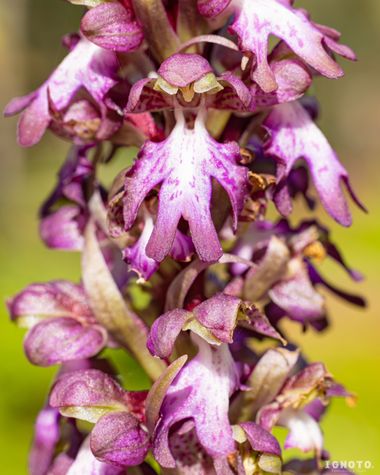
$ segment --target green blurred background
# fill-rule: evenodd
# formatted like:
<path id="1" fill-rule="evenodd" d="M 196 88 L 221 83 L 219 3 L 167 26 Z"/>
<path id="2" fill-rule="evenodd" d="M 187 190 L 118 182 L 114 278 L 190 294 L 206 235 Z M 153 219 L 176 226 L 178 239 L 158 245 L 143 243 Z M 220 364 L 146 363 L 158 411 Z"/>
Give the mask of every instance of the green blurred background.
<path id="1" fill-rule="evenodd" d="M 331 331 L 324 335 L 309 334 L 301 335 L 296 327 L 291 329 L 313 360 L 323 360 L 333 374 L 359 396 L 358 405 L 351 410 L 341 401 L 335 402 L 324 423 L 326 445 L 335 460 L 370 460 L 374 465 L 373 474 L 380 474 L 380 387 L 379 380 L 380 356 L 378 339 L 380 327 L 379 256 L 380 234 L 379 180 L 380 126 L 380 36 L 380 0 L 301 0 L 296 4 L 309 8 L 315 20 L 337 28 L 343 33 L 343 40 L 355 49 L 360 60 L 357 64 L 344 63 L 346 77 L 338 81 L 318 80 L 316 89 L 322 104 L 321 126 L 349 170 L 356 190 L 369 209 L 370 215 L 365 215 L 352 207 L 354 214 L 354 226 L 348 230 L 335 226 L 327 216 L 320 214 L 333 227 L 333 237 L 339 242 L 351 264 L 365 273 L 366 282 L 354 286 L 341 270 L 326 263 L 322 270 L 339 285 L 367 295 L 370 307 L 364 312 L 329 298 L 332 321 Z M 20 150 L 15 141 L 16 119 L 1 120 L 0 143 L 1 154 L 0 169 L 0 263 L 0 294 L 3 301 L 29 283 L 57 278 L 79 279 L 78 255 L 49 251 L 39 242 L 36 213 L 39 205 L 53 186 L 54 177 L 69 145 L 49 134 L 32 150 Z M 76 30 L 82 10 L 62 0 L 2 0 L 0 6 L 0 106 L 4 106 L 11 97 L 29 92 L 41 83 L 65 53 L 59 43 L 62 34 Z M 32 367 L 25 359 L 22 349 L 23 331 L 9 323 L 5 307 L 1 301 L 0 388 L 1 453 L 0 475 L 27 474 L 26 463 L 34 419 L 43 402 L 54 370 Z"/>

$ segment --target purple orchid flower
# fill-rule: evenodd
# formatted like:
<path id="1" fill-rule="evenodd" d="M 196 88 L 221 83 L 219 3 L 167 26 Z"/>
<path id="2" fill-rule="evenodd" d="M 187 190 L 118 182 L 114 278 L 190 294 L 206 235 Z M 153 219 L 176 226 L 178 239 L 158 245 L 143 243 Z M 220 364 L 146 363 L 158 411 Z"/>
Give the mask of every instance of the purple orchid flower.
<path id="1" fill-rule="evenodd" d="M 328 28 L 312 23 L 303 10 L 297 10 L 292 7 L 293 0 L 244 0 L 240 2 L 233 0 L 219 0 L 209 1 L 199 0 L 198 5 L 200 12 L 207 17 L 213 17 L 218 15 L 227 8 L 235 15 L 229 30 L 238 37 L 240 50 L 244 53 L 249 53 L 253 58 L 252 79 L 266 92 L 274 91 L 278 86 L 274 74 L 267 61 L 268 51 L 268 37 L 272 34 L 280 38 L 301 58 L 310 66 L 326 77 L 335 79 L 342 76 L 343 72 L 339 65 L 331 58 L 330 52 L 335 52 L 351 59 L 356 58 L 349 48 L 338 45 L 339 34 L 334 31 L 334 35 Z"/>
<path id="2" fill-rule="evenodd" d="M 40 225 L 40 231 L 42 239 L 48 247 L 56 249 L 73 250 L 82 250 L 84 241 L 83 238 L 83 232 L 89 215 L 85 190 L 86 184 L 90 178 L 94 173 L 94 168 L 87 156 L 87 147 L 74 147 L 69 154 L 58 175 L 58 183 L 50 195 L 43 204 L 40 211 L 41 220 Z M 62 205 L 57 208 L 57 203 Z"/>
<path id="3" fill-rule="evenodd" d="M 106 346 L 108 339 L 107 333 L 102 326 L 98 325 L 89 306 L 86 296 L 82 287 L 67 281 L 54 281 L 44 284 L 32 284 L 8 301 L 8 307 L 11 317 L 18 325 L 29 329 L 24 344 L 26 354 L 29 360 L 34 364 L 42 366 L 48 366 L 67 361 L 91 357 L 95 355 Z M 66 342 L 62 346 L 60 342 Z"/>
<path id="4" fill-rule="evenodd" d="M 219 346 L 223 344 L 233 343 L 234 331 L 238 323 L 250 330 L 267 337 L 282 341 L 282 337 L 271 325 L 265 316 L 256 308 L 247 306 L 243 301 L 238 298 L 223 294 L 218 294 L 194 307 L 192 311 L 181 309 L 172 310 L 157 318 L 152 326 L 147 345 L 152 354 L 161 358 L 166 358 L 170 356 L 173 350 L 176 338 L 182 330 L 190 330 L 212 345 Z"/>
<path id="5" fill-rule="evenodd" d="M 307 218 L 294 228 L 287 219 L 267 221 L 271 201 L 284 219 L 292 213 L 293 200 L 300 196 L 312 211 L 314 207 L 308 170 L 325 209 L 336 221 L 348 227 L 352 219 L 343 192 L 345 186 L 356 203 L 362 207 L 352 190 L 348 174 L 316 124 L 318 106 L 313 98 L 303 96 L 320 74 L 333 79 L 344 74 L 334 55 L 355 59 L 352 49 L 340 43 L 340 34 L 334 29 L 314 23 L 306 11 L 294 8 L 294 0 L 181 0 L 177 2 L 157 0 L 69 0 L 86 8 L 80 27 L 80 34 L 63 38 L 70 52 L 38 90 L 8 103 L 6 116 L 22 112 L 18 127 L 18 142 L 26 147 L 37 143 L 47 129 L 74 144 L 58 175 L 57 184 L 40 210 L 42 240 L 51 248 L 81 251 L 81 285 L 62 280 L 30 285 L 7 302 L 12 320 L 28 330 L 23 346 L 31 363 L 42 366 L 61 364 L 49 398 L 37 418 L 30 459 L 31 475 L 121 475 L 127 473 L 193 475 L 258 475 L 290 473 L 331 473 L 320 424 L 332 397 L 353 398 L 343 387 L 335 382 L 322 363 L 311 363 L 283 333 L 283 317 L 322 332 L 329 323 L 320 285 L 359 307 L 366 304 L 361 297 L 346 293 L 319 273 L 318 262 L 329 256 L 356 282 L 363 277 L 348 265 L 326 228 L 314 219 Z M 276 425 L 288 429 L 284 449 L 295 448 L 311 454 L 309 460 L 283 462 L 280 444 L 271 431 Z M 129 364 L 121 364 L 115 349 L 126 352 L 147 375 L 144 383 L 131 377 Z M 109 186 L 101 186 L 99 179 L 110 162 L 117 167 L 121 159 L 122 168 Z M 273 35 L 279 39 L 269 54 L 268 37 Z M 128 390 L 119 385 L 114 364 L 119 370 Z"/>
<path id="6" fill-rule="evenodd" d="M 116 55 L 112 52 L 104 50 L 85 39 L 80 39 L 46 82 L 40 88 L 26 96 L 13 99 L 5 108 L 5 115 L 10 116 L 23 111 L 18 124 L 18 140 L 20 145 L 28 147 L 37 144 L 52 121 L 51 107 L 58 112 L 67 108 L 76 94 L 82 89 L 86 90 L 97 104 L 101 104 L 105 96 L 117 82 L 117 71 L 119 66 Z"/>
<path id="7" fill-rule="evenodd" d="M 165 467 L 176 467 L 176 461 L 171 451 L 169 443 L 169 432 L 181 424 L 191 419 L 192 423 L 179 431 L 179 436 L 194 428 L 198 441 L 208 455 L 215 459 L 225 457 L 235 449 L 232 431 L 228 418 L 229 398 L 238 387 L 238 374 L 227 345 L 224 344 L 213 350 L 207 343 L 200 339 L 196 338 L 199 351 L 196 357 L 182 369 L 167 392 L 161 408 L 161 418 L 155 430 L 153 441 L 153 453 L 160 464 Z"/>
<path id="8" fill-rule="evenodd" d="M 337 156 L 310 116 L 300 103 L 295 102 L 290 104 L 284 104 L 274 107 L 264 123 L 272 135 L 266 149 L 267 154 L 278 159 L 277 180 L 280 184 L 289 174 L 297 160 L 304 159 L 309 167 L 316 187 L 322 203 L 328 213 L 339 223 L 345 226 L 350 226 L 352 219 L 341 186 L 342 181 L 347 188 L 353 200 L 360 208 L 365 209 L 353 192 L 349 179 L 348 173 L 338 160 Z M 284 208 L 283 203 L 291 201 L 282 197 L 276 201 L 280 204 L 279 209 L 287 215 L 289 211 Z"/>
<path id="9" fill-rule="evenodd" d="M 144 420 L 144 402 L 147 395 L 146 391 L 136 392 L 128 392 L 123 390 L 116 381 L 107 374 L 95 369 L 72 372 L 59 378 L 52 390 L 50 397 L 50 405 L 54 408 L 58 408 L 61 414 L 90 422 L 95 424 L 91 434 L 89 444 L 92 452 L 100 461 L 120 468 L 137 465 L 143 462 L 149 446 L 149 440 L 148 435 L 142 424 Z"/>
<path id="10" fill-rule="evenodd" d="M 273 401 L 262 406 L 257 415 L 257 422 L 269 431 L 276 425 L 286 427 L 289 431 L 285 444 L 285 448 L 297 448 L 305 452 L 314 451 L 319 458 L 322 454 L 323 448 L 323 437 L 319 422 L 330 399 L 334 396 L 350 397 L 349 393 L 335 383 L 322 363 L 314 363 L 306 366 L 303 370 L 288 378 Z M 252 376 L 251 383 L 255 380 L 255 368 Z"/>

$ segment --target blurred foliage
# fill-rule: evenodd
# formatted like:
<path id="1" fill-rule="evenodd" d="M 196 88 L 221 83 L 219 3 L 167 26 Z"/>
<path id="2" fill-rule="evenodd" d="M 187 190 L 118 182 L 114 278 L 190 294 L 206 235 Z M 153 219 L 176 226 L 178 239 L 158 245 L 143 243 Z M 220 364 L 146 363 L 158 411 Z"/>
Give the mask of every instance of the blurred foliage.
<path id="1" fill-rule="evenodd" d="M 377 36 L 380 28 L 380 0 L 300 0 L 296 3 L 310 10 L 315 20 L 335 27 L 344 33 L 342 40 L 354 48 L 360 60 L 358 64 L 345 63 L 346 77 L 338 81 L 318 80 L 316 91 L 322 103 L 321 126 L 350 171 L 355 188 L 370 210 L 368 217 L 355 209 L 353 229 L 340 229 L 322 212 L 321 217 L 333 227 L 333 236 L 344 251 L 350 263 L 360 269 L 368 279 L 357 287 L 341 271 L 327 262 L 322 269 L 332 282 L 368 296 L 370 304 L 366 312 L 329 298 L 332 325 L 328 333 L 321 335 L 310 333 L 301 335 L 296 326 L 288 326 L 312 360 L 323 360 L 333 375 L 360 396 L 356 408 L 347 408 L 343 402 L 337 401 L 325 419 L 326 445 L 335 460 L 371 460 L 375 466 L 373 473 L 380 473 L 380 431 L 378 370 L 380 362 L 377 340 L 380 328 L 380 320 L 376 317 L 380 309 L 378 264 L 380 235 L 379 228 L 378 178 L 380 171 L 379 155 L 380 91 L 378 85 L 380 42 Z M 0 294 L 4 300 L 31 282 L 60 278 L 79 279 L 79 259 L 77 255 L 50 251 L 43 247 L 38 238 L 37 208 L 52 187 L 56 172 L 69 146 L 50 134 L 32 150 L 20 151 L 15 142 L 16 119 L 1 122 L 0 201 L 0 259 L 2 270 L 0 277 Z M 59 42 L 62 35 L 77 28 L 82 10 L 61 0 L 2 0 L 0 7 L 0 86 L 2 107 L 11 96 L 23 94 L 40 84 L 64 54 Z M 1 428 L 0 443 L 3 453 L 0 475 L 19 475 L 26 473 L 27 450 L 31 439 L 33 421 L 45 398 L 54 370 L 33 367 L 25 359 L 22 349 L 23 331 L 9 323 L 5 305 L 0 306 L 1 319 L 0 424 Z M 124 369 L 126 386 L 136 387 L 144 383 L 136 380 L 136 368 L 125 358 L 118 356 L 118 365 Z M 117 165 L 122 168 L 129 157 L 120 155 Z"/>

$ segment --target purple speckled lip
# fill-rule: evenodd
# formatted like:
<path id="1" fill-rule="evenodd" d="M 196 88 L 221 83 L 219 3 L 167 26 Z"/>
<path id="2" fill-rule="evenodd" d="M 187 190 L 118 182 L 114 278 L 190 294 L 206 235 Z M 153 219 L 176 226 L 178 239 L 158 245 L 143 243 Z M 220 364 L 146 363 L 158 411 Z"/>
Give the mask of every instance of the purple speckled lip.
<path id="1" fill-rule="evenodd" d="M 41 239 L 50 249 L 80 253 L 80 276 L 77 284 L 63 279 L 31 284 L 7 301 L 11 320 L 27 330 L 23 350 L 31 363 L 42 367 L 60 365 L 48 397 L 37 418 L 29 465 L 30 475 L 109 475 L 165 473 L 215 475 L 282 473 L 326 474 L 328 456 L 320 423 L 333 397 L 354 398 L 344 386 L 336 382 L 322 362 L 313 362 L 296 346 L 285 322 L 322 334 L 329 326 L 330 315 L 322 286 L 349 303 L 363 307 L 365 300 L 336 286 L 320 273 L 320 263 L 327 258 L 340 266 L 353 281 L 361 281 L 361 274 L 349 266 L 327 229 L 311 214 L 319 203 L 336 222 L 348 227 L 352 220 L 345 187 L 358 207 L 364 208 L 352 190 L 349 174 L 316 124 L 319 106 L 310 89 L 316 76 L 338 79 L 344 73 L 335 56 L 356 60 L 352 50 L 340 42 L 340 32 L 313 22 L 306 10 L 294 8 L 294 0 L 184 0 L 174 2 L 155 0 L 68 0 L 87 8 L 80 23 L 80 32 L 63 38 L 68 54 L 40 87 L 26 96 L 14 98 L 5 108 L 5 116 L 20 114 L 17 139 L 23 147 L 39 143 L 47 129 L 72 144 L 52 191 L 39 210 Z M 282 463 L 289 447 L 309 454 L 309 458 Z M 291 215 L 297 199 L 306 205 L 304 219 L 295 224 Z M 287 431 L 283 450 L 272 431 L 279 426 Z M 113 180 L 103 171 L 118 168 Z M 269 36 L 277 42 L 269 51 Z"/>

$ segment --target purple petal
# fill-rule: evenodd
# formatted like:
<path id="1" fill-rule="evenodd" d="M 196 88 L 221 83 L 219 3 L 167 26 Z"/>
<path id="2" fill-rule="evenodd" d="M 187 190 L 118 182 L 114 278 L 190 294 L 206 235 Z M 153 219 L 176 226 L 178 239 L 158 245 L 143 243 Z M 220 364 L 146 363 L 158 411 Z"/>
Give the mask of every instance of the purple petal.
<path id="1" fill-rule="evenodd" d="M 249 306 L 244 309 L 244 313 L 248 320 L 246 323 L 243 319 L 242 326 L 248 328 L 261 335 L 281 341 L 285 346 L 286 341 L 276 329 L 272 325 L 264 313 L 254 306 Z"/>
<path id="2" fill-rule="evenodd" d="M 143 40 L 143 32 L 141 27 L 134 19 L 133 12 L 119 3 L 105 3 L 91 9 L 86 13 L 81 22 L 81 31 L 90 41 L 103 48 L 120 52 L 127 52 L 132 51 L 138 48 Z"/>
<path id="3" fill-rule="evenodd" d="M 48 101 L 46 89 L 43 86 L 36 94 L 35 98 L 23 112 L 18 122 L 17 133 L 18 143 L 24 147 L 29 147 L 34 145 L 39 142 L 46 130 L 50 122 L 50 117 L 48 105 Z"/>
<path id="4" fill-rule="evenodd" d="M 84 242 L 82 226 L 83 217 L 80 209 L 76 206 L 67 205 L 60 208 L 47 216 L 42 218 L 40 224 L 40 230 L 41 238 L 48 248 L 75 251 L 79 251 L 83 249 Z"/>
<path id="5" fill-rule="evenodd" d="M 125 412 L 114 412 L 101 417 L 93 429 L 91 435 L 91 449 L 97 459 L 103 462 L 111 464 L 120 467 L 132 466 L 141 464 L 144 460 L 149 447 L 149 438 L 147 433 L 141 426 L 138 420 L 133 416 Z"/>
<path id="6" fill-rule="evenodd" d="M 158 74 L 168 83 L 173 86 L 182 88 L 187 86 L 200 79 L 207 74 L 213 71 L 209 62 L 201 56 L 197 54 L 188 54 L 178 53 L 171 56 L 163 62 L 158 70 Z"/>
<path id="7" fill-rule="evenodd" d="M 32 324 L 42 319 L 57 317 L 68 317 L 90 323 L 94 322 L 92 312 L 88 304 L 86 296 L 82 287 L 67 281 L 62 280 L 45 283 L 31 284 L 19 293 L 8 302 L 8 307 L 12 320 L 22 319 L 30 319 Z M 32 325 L 25 325 L 29 327 Z"/>
<path id="8" fill-rule="evenodd" d="M 125 111 L 128 113 L 139 113 L 164 109 L 170 107 L 171 103 L 167 101 L 162 93 L 153 89 L 152 86 L 155 81 L 150 78 L 143 78 L 135 83 L 131 89 L 128 98 L 128 102 Z"/>
<path id="9" fill-rule="evenodd" d="M 277 0 L 243 0 L 241 4 L 237 9 L 235 17 L 230 30 L 238 36 L 240 49 L 244 52 L 251 52 L 254 56 L 254 67 L 251 78 L 266 92 L 273 92 L 277 87 L 275 76 L 267 61 L 268 49 L 268 38 L 272 34 L 280 38 L 299 56 L 309 65 L 324 75 L 330 78 L 337 78 L 343 75 L 342 69 L 330 56 L 323 46 L 324 35 L 316 28 L 300 10 L 296 10 Z"/>
<path id="10" fill-rule="evenodd" d="M 45 475 L 50 467 L 55 454 L 56 446 L 60 438 L 60 429 L 59 425 L 60 415 L 58 410 L 48 407 L 46 407 L 39 412 L 35 425 L 35 434 L 29 457 L 29 471 L 31 475 Z"/>
<path id="11" fill-rule="evenodd" d="M 152 217 L 147 213 L 146 213 L 143 230 L 139 238 L 133 246 L 125 248 L 123 251 L 123 258 L 125 262 L 129 264 L 130 269 L 136 272 L 139 276 L 141 278 L 146 281 L 158 270 L 159 264 L 153 259 L 147 256 L 146 251 L 146 246 L 150 238 L 154 226 Z"/>
<path id="12" fill-rule="evenodd" d="M 266 152 L 279 160 L 277 176 L 279 182 L 289 174 L 296 161 L 302 158 L 307 162 L 322 203 L 325 208 L 334 219 L 341 224 L 347 226 L 351 225 L 351 215 L 341 187 L 341 181 L 345 184 L 352 195 L 347 171 L 340 163 L 336 155 L 321 132 L 314 123 L 309 115 L 303 108 L 301 104 L 295 102 L 290 104 L 283 104 L 275 107 L 270 114 L 265 122 L 266 127 L 270 130 L 272 137 Z"/>
<path id="13" fill-rule="evenodd" d="M 194 252 L 194 246 L 192 241 L 190 237 L 177 230 L 173 244 L 173 246 L 170 252 L 170 256 L 175 260 L 182 261 L 188 261 L 191 257 Z"/>
<path id="14" fill-rule="evenodd" d="M 206 16 L 204 17 L 212 18 L 224 11 L 231 2 L 231 0 L 198 0 L 198 9 L 201 15 Z"/>
<path id="15" fill-rule="evenodd" d="M 252 448 L 256 452 L 267 453 L 281 457 L 281 449 L 277 439 L 259 425 L 252 422 L 246 422 L 240 424 L 244 431 Z"/>
<path id="16" fill-rule="evenodd" d="M 195 430 L 199 441 L 206 452 L 213 457 L 225 456 L 234 451 L 234 441 L 232 435 L 232 430 L 228 418 L 229 398 L 238 385 L 235 365 L 227 345 L 222 345 L 214 349 L 201 339 L 197 338 L 199 349 L 197 356 L 183 368 L 167 392 L 166 397 L 161 408 L 161 419 L 156 428 L 153 452 L 158 462 L 165 467 L 175 467 L 175 461 L 169 447 L 169 432 L 175 423 L 191 418 L 194 422 Z"/>
<path id="17" fill-rule="evenodd" d="M 276 79 L 277 87 L 275 91 L 268 93 L 263 92 L 255 83 L 250 89 L 252 100 L 250 110 L 254 111 L 261 108 L 270 107 L 274 105 L 293 101 L 299 99 L 311 85 L 312 77 L 310 73 L 300 60 L 294 59 L 285 59 L 287 60 L 273 61 L 270 63 L 273 73 Z"/>
<path id="18" fill-rule="evenodd" d="M 289 262 L 290 269 L 292 269 L 293 275 L 284 279 L 269 290 L 269 295 L 272 301 L 286 312 L 289 317 L 302 323 L 305 323 L 312 320 L 319 319 L 324 316 L 326 312 L 324 299 L 313 287 L 304 263 L 300 260 L 296 258 Z"/>
<path id="19" fill-rule="evenodd" d="M 33 92 L 29 94 L 24 96 L 14 98 L 5 106 L 4 111 L 4 116 L 7 117 L 12 116 L 21 112 L 27 107 L 28 107 L 35 98 L 37 93 Z"/>
<path id="20" fill-rule="evenodd" d="M 89 358 L 96 355 L 106 345 L 107 339 L 107 333 L 102 327 L 95 325 L 86 327 L 72 318 L 63 317 L 44 320 L 32 328 L 27 335 L 24 344 L 25 352 L 29 360 L 34 364 L 41 366 L 48 366 L 72 360 Z"/>
<path id="21" fill-rule="evenodd" d="M 241 302 L 238 298 L 222 294 L 218 294 L 213 297 L 203 302 L 193 309 L 193 315 L 201 324 L 211 331 L 211 332 L 216 338 L 225 343 L 232 343 L 233 339 L 233 332 L 236 326 Z"/>
<path id="22" fill-rule="evenodd" d="M 129 411 L 129 403 L 127 394 L 114 379 L 107 374 L 95 369 L 79 370 L 64 375 L 54 384 L 50 397 L 50 405 L 55 408 L 59 408 L 61 413 L 68 416 L 80 418 L 91 422 L 95 422 L 103 415 L 111 411 Z"/>
<path id="23" fill-rule="evenodd" d="M 151 328 L 147 342 L 147 347 L 152 355 L 162 358 L 168 358 L 171 354 L 174 348 L 175 341 L 182 329 L 187 319 L 191 318 L 191 313 L 185 310 L 179 309 L 175 309 L 164 314 L 155 320 Z"/>
<path id="24" fill-rule="evenodd" d="M 212 176 L 225 188 L 232 204 L 235 222 L 242 207 L 246 188 L 247 170 L 236 165 L 236 161 L 239 156 L 239 148 L 237 144 L 231 143 L 220 144 L 209 136 L 201 119 L 198 118 L 193 129 L 187 129 L 183 116 L 178 122 L 168 139 L 160 143 L 146 142 L 137 161 L 128 176 L 125 185 L 124 218 L 126 230 L 133 226 L 140 204 L 151 189 L 161 183 L 157 220 L 146 249 L 147 255 L 160 262 L 170 251 L 173 245 L 179 220 L 182 217 L 188 221 L 192 240 L 200 258 L 205 261 L 217 261 L 223 252 L 211 217 L 210 207 Z"/>

